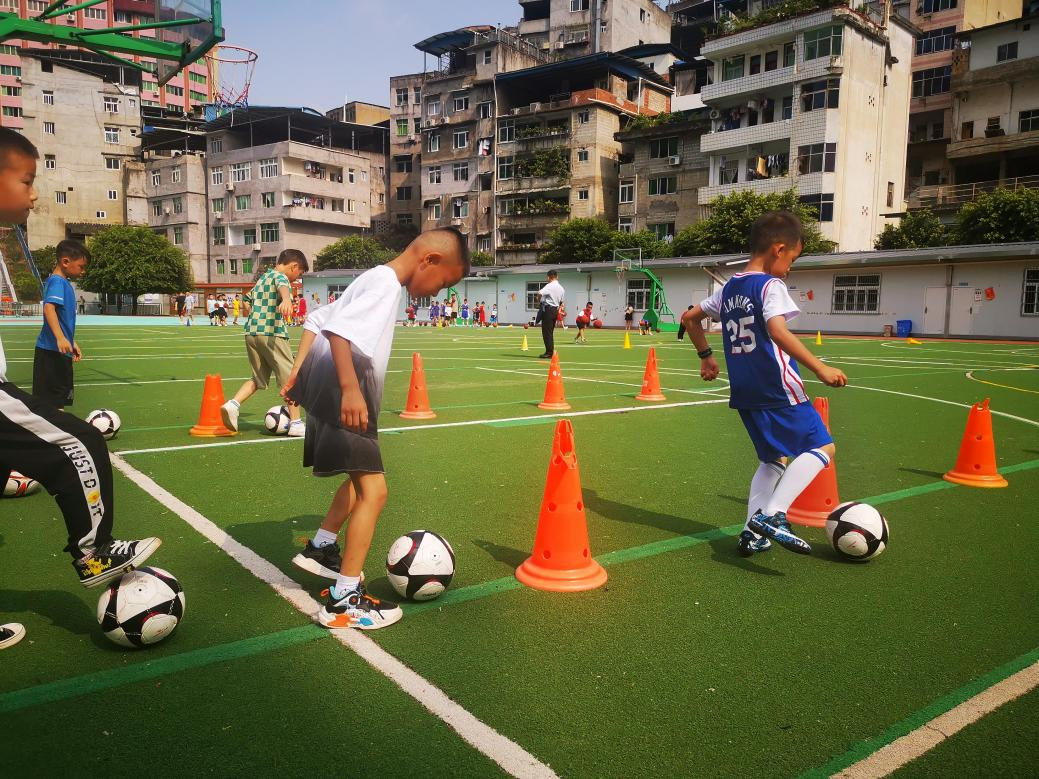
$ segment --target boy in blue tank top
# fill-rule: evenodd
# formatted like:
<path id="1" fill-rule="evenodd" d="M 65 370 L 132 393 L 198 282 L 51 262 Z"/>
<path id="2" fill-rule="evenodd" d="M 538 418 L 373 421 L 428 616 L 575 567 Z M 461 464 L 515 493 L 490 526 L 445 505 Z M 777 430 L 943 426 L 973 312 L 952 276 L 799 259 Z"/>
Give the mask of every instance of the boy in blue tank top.
<path id="1" fill-rule="evenodd" d="M 792 503 L 834 456 L 835 448 L 830 435 L 807 395 L 798 370 L 798 361 L 812 371 L 823 384 L 834 387 L 846 386 L 847 378 L 841 370 L 822 363 L 787 327 L 787 322 L 800 314 L 783 280 L 803 248 L 801 222 L 788 210 L 763 213 L 752 225 L 750 238 L 751 256 L 745 270 L 729 279 L 724 287 L 683 315 L 682 321 L 701 359 L 701 377 L 708 382 L 718 377 L 719 369 L 700 321 L 707 316 L 723 324 L 722 338 L 730 387 L 730 406 L 738 411 L 760 461 L 751 482 L 746 524 L 738 539 L 738 552 L 745 557 L 771 548 L 770 538 L 788 550 L 809 555 L 811 546 L 792 532 L 786 513 Z M 785 466 L 782 457 L 793 458 Z"/>

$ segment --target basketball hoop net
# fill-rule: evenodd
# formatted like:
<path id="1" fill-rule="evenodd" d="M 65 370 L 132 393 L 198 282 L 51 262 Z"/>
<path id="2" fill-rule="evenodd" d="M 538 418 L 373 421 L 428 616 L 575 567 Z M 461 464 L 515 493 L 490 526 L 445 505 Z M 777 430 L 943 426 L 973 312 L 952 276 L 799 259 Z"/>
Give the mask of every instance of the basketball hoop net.
<path id="1" fill-rule="evenodd" d="M 206 55 L 205 59 L 217 109 L 221 113 L 238 108 L 247 108 L 249 92 L 258 56 L 256 52 L 246 48 L 227 44 L 218 44 Z"/>

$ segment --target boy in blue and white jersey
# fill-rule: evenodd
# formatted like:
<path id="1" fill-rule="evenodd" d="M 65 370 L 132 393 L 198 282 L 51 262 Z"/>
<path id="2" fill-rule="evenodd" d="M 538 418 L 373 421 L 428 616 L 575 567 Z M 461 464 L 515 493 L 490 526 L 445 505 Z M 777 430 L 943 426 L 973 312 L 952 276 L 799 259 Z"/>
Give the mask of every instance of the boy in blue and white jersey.
<path id="1" fill-rule="evenodd" d="M 839 388 L 848 382 L 843 371 L 824 364 L 787 328 L 787 322 L 800 313 L 783 280 L 803 248 L 801 222 L 788 210 L 764 213 L 753 224 L 750 237 L 751 257 L 744 271 L 733 276 L 716 293 L 684 313 L 682 320 L 701 359 L 701 376 L 706 382 L 715 379 L 720 371 L 700 322 L 706 316 L 722 323 L 726 365 L 730 384 L 730 407 L 738 410 L 760 461 L 751 483 L 746 525 L 738 540 L 738 552 L 744 557 L 770 548 L 770 538 L 791 551 L 809 555 L 811 546 L 792 532 L 786 514 L 791 504 L 835 455 L 834 443 L 819 414 L 810 403 L 798 370 L 798 361 L 813 371 L 823 384 Z M 793 458 L 785 467 L 782 458 Z"/>

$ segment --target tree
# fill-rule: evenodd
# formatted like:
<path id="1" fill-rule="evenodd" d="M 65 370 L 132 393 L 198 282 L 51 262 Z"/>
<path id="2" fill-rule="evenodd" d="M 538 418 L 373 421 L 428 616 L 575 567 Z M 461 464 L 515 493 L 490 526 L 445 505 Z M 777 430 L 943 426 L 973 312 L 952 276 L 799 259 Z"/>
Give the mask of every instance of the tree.
<path id="1" fill-rule="evenodd" d="M 979 196 L 973 201 L 963 206 L 957 214 L 954 231 L 957 244 L 983 244 L 1039 240 L 1039 190 L 1029 189 L 1013 190 L 1002 188 Z"/>
<path id="2" fill-rule="evenodd" d="M 566 264 L 583 262 L 610 261 L 617 241 L 617 231 L 605 220 L 590 218 L 579 218 L 566 221 L 552 232 L 548 244 L 539 261 L 548 264 Z"/>
<path id="3" fill-rule="evenodd" d="M 42 292 L 39 281 L 29 270 L 20 270 L 13 275 L 12 282 L 20 302 L 31 303 L 39 302 L 42 298 Z"/>
<path id="4" fill-rule="evenodd" d="M 906 214 L 897 227 L 893 225 L 886 225 L 876 240 L 875 249 L 909 249 L 948 245 L 950 238 L 948 231 L 937 215 L 926 208 Z"/>
<path id="5" fill-rule="evenodd" d="M 114 226 L 97 233 L 87 243 L 92 258 L 78 286 L 93 293 L 107 293 L 133 296 L 132 313 L 137 313 L 138 296 L 145 293 L 172 294 L 190 289 L 194 284 L 187 255 L 163 237 L 146 227 Z"/>
<path id="6" fill-rule="evenodd" d="M 749 240 L 751 224 L 763 213 L 773 210 L 790 210 L 800 218 L 803 226 L 804 253 L 808 254 L 832 251 L 833 243 L 822 238 L 817 221 L 817 211 L 801 203 L 796 191 L 792 189 L 785 192 L 759 195 L 750 191 L 741 191 L 715 198 L 710 204 L 711 216 L 684 229 L 677 235 L 671 247 L 672 256 L 694 256 L 745 253 L 749 251 Z"/>
<path id="7" fill-rule="evenodd" d="M 394 258 L 395 252 L 387 248 L 374 238 L 358 235 L 351 235 L 340 239 L 321 250 L 316 257 L 315 270 L 344 269 L 367 269 L 383 264 Z"/>
<path id="8" fill-rule="evenodd" d="M 470 256 L 471 266 L 478 267 L 493 266 L 495 263 L 494 259 L 491 255 L 481 251 L 473 251 Z"/>
<path id="9" fill-rule="evenodd" d="M 672 256 L 671 245 L 660 239 L 653 233 L 647 230 L 634 233 L 624 233 L 616 230 L 614 249 L 642 249 L 641 259 L 663 258 Z"/>

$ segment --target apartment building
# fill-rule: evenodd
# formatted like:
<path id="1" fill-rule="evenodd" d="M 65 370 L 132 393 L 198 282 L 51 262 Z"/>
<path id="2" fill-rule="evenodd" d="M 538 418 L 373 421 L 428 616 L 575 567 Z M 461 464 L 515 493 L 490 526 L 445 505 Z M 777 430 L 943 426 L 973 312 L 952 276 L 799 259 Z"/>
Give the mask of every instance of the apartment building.
<path id="1" fill-rule="evenodd" d="M 272 264 L 282 249 L 300 249 L 311 259 L 324 247 L 345 235 L 371 233 L 381 208 L 376 199 L 381 168 L 385 172 L 388 143 L 384 127 L 341 123 L 306 109 L 268 107 L 236 110 L 207 125 L 207 188 L 211 282 L 217 284 L 249 283 L 259 269 Z"/>
<path id="2" fill-rule="evenodd" d="M 136 160 L 141 126 L 140 98 L 135 89 L 120 85 L 121 66 L 91 62 L 77 63 L 74 68 L 42 51 L 22 58 L 21 95 L 25 107 L 20 116 L 22 133 L 37 146 L 40 157 L 35 185 L 40 197 L 28 223 L 28 240 L 31 250 L 54 245 L 66 238 L 83 239 L 106 226 L 126 223 L 127 191 L 127 164 Z"/>
<path id="3" fill-rule="evenodd" d="M 213 101 L 213 90 L 205 62 L 194 63 L 176 76 L 160 89 L 157 82 L 157 62 L 149 58 L 121 55 L 126 59 L 138 62 L 145 69 L 139 77 L 135 74 L 124 83 L 139 86 L 142 105 L 192 112 Z M 0 44 L 0 101 L 2 105 L 0 125 L 15 128 L 23 128 L 22 111 L 31 105 L 21 95 L 24 60 L 33 50 L 76 51 L 77 56 L 86 53 L 29 40 L 9 39 Z M 144 0 L 109 0 L 101 4 L 79 9 L 75 3 L 68 3 L 70 11 L 48 20 L 51 24 L 89 29 L 97 29 L 150 22 L 154 20 L 155 2 Z M 16 13 L 26 19 L 36 17 L 51 5 L 51 0 L 0 0 L 0 12 Z M 132 34 L 142 37 L 155 37 L 155 30 L 140 30 Z M 95 55 L 91 55 L 96 61 L 105 61 Z"/>
<path id="4" fill-rule="evenodd" d="M 144 175 L 147 204 L 147 223 L 153 231 L 163 236 L 188 255 L 195 283 L 202 285 L 210 280 L 206 175 L 205 154 L 175 151 L 161 154 L 149 153 L 145 155 Z"/>
<path id="5" fill-rule="evenodd" d="M 761 193 L 797 189 L 803 202 L 817 210 L 823 235 L 844 252 L 870 248 L 881 229 L 904 208 L 903 191 L 911 82 L 910 65 L 915 29 L 886 6 L 851 7 L 838 5 L 717 37 L 704 44 L 702 54 L 714 63 L 713 83 L 702 88 L 701 97 L 710 110 L 711 130 L 700 139 L 700 149 L 710 157 L 709 185 L 698 190 L 698 203 L 707 206 L 714 197 L 745 189 Z"/>
<path id="6" fill-rule="evenodd" d="M 568 218 L 595 217 L 618 223 L 619 171 L 622 146 L 616 135 L 636 116 L 654 116 L 669 109 L 672 90 L 663 77 L 646 66 L 627 57 L 605 52 L 500 75 L 496 78 L 499 106 L 495 152 L 495 209 L 496 255 L 498 264 L 513 265 L 534 262 L 552 230 Z"/>
<path id="7" fill-rule="evenodd" d="M 523 15 L 517 29 L 518 35 L 538 48 L 559 58 L 574 58 L 604 51 L 615 51 L 646 43 L 666 43 L 671 41 L 671 16 L 652 0 L 520 0 Z"/>
<path id="8" fill-rule="evenodd" d="M 1022 0 L 910 0 L 907 10 L 909 19 L 919 30 L 915 40 L 912 61 L 912 94 L 910 106 L 910 126 L 905 187 L 910 209 L 934 199 L 935 187 L 953 183 L 952 165 L 947 156 L 948 145 L 958 134 L 952 118 L 954 102 L 951 84 L 954 57 L 957 53 L 956 35 L 961 32 L 1019 18 L 1022 12 Z"/>
<path id="9" fill-rule="evenodd" d="M 421 177 L 422 165 L 422 91 L 426 76 L 425 72 L 391 77 L 390 82 L 389 154 L 387 199 L 390 223 L 399 227 L 421 229 L 423 221 Z"/>
<path id="10" fill-rule="evenodd" d="M 390 116 L 390 107 L 361 101 L 351 101 L 342 106 L 338 106 L 325 112 L 326 117 L 346 123 L 351 123 L 369 125 L 378 125 L 389 122 Z"/>

